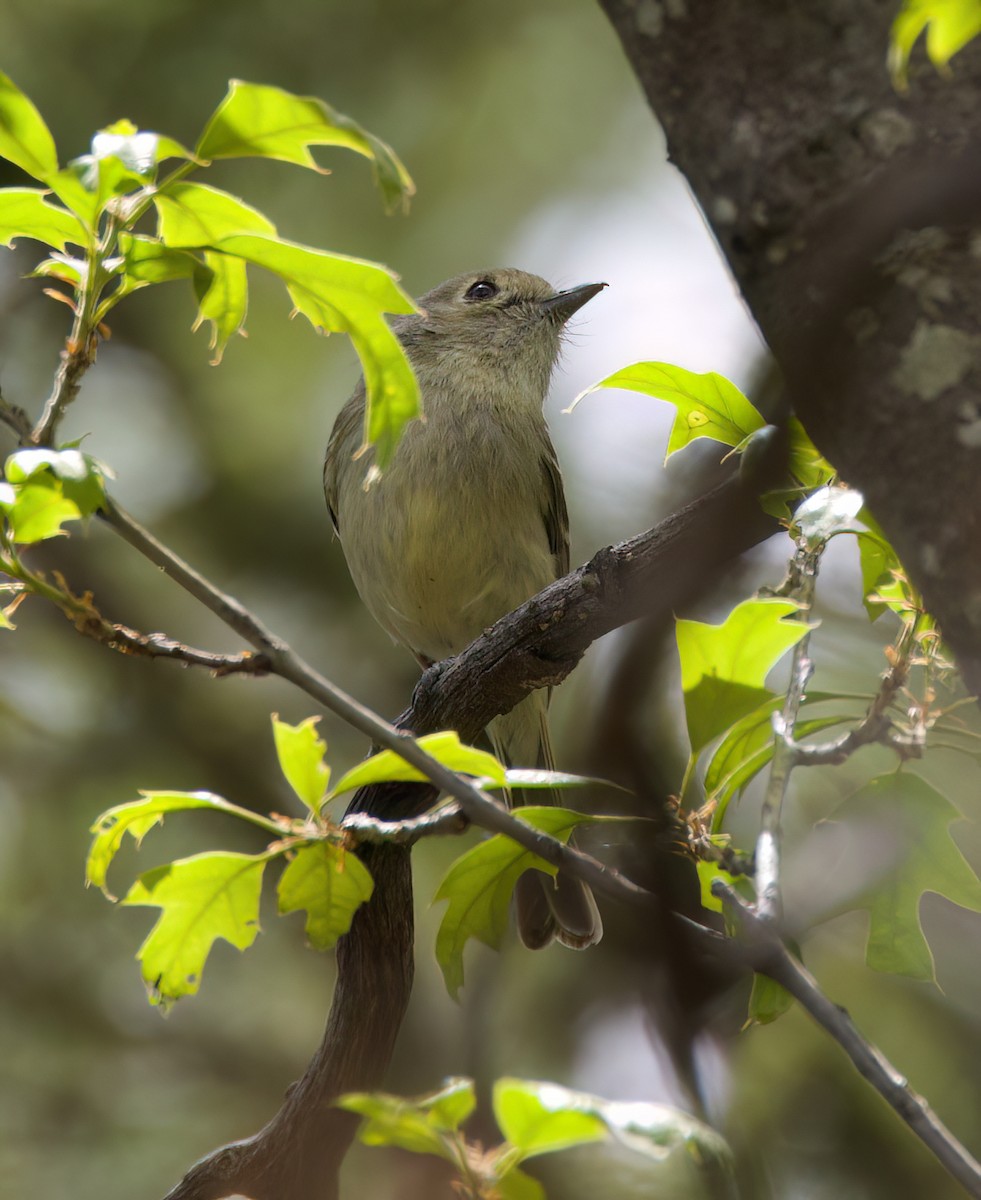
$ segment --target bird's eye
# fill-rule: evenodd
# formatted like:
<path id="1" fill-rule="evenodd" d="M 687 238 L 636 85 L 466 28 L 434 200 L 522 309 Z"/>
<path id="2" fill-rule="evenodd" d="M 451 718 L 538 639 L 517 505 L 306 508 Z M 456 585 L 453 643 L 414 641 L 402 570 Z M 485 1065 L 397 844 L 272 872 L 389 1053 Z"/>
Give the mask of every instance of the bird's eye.
<path id="1" fill-rule="evenodd" d="M 491 298 L 498 294 L 498 288 L 495 284 L 488 280 L 479 280 L 470 286 L 465 295 L 465 300 L 476 301 L 483 301 Z"/>

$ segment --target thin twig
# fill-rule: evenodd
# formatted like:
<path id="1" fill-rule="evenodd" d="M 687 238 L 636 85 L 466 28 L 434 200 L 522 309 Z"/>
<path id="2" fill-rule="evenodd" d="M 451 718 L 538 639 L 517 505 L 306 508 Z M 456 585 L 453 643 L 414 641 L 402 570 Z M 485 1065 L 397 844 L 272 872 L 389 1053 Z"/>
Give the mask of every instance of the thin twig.
<path id="1" fill-rule="evenodd" d="M 0 393 L 0 422 L 4 423 L 16 433 L 20 442 L 26 445 L 30 440 L 32 428 L 30 419 L 23 409 L 7 402 Z"/>
<path id="2" fill-rule="evenodd" d="M 790 680 L 782 709 L 772 717 L 775 739 L 774 753 L 761 813 L 761 827 L 754 856 L 758 915 L 765 920 L 774 920 L 780 916 L 780 819 L 790 775 L 795 763 L 793 749 L 788 739 L 792 737 L 813 665 L 809 657 L 809 629 L 794 647 Z M 789 593 L 800 605 L 799 620 L 806 621 L 810 614 L 818 565 L 823 546 L 813 551 L 801 542 L 792 561 L 790 575 L 793 585 Z"/>
<path id="3" fill-rule="evenodd" d="M 771 922 L 763 919 L 730 886 L 717 879 L 711 888 L 737 922 L 742 942 L 750 949 L 753 969 L 782 985 L 841 1047 L 861 1074 L 882 1096 L 952 1176 L 960 1182 L 971 1196 L 981 1200 L 981 1165 L 941 1122 L 924 1098 L 916 1092 L 876 1046 L 861 1034 L 845 1009 L 830 1000 L 813 977 L 787 949 L 777 935 Z"/>
<path id="4" fill-rule="evenodd" d="M 359 843 L 412 845 L 423 836 L 459 835 L 470 827 L 470 822 L 463 814 L 457 802 L 449 802 L 418 817 L 395 821 L 384 820 L 363 812 L 353 812 L 346 815 L 341 822 L 341 828 Z"/>

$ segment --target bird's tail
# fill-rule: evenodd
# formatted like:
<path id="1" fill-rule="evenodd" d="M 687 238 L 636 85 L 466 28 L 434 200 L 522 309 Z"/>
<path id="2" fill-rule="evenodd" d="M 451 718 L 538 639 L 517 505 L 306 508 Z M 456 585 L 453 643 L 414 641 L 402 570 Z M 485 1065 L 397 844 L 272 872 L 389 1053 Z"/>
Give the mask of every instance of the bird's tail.
<path id="1" fill-rule="evenodd" d="M 519 878 L 514 891 L 514 903 L 518 930 L 523 943 L 532 950 L 544 947 L 554 939 L 571 948 L 584 949 L 598 942 L 602 936 L 602 922 L 592 893 L 588 886 L 561 869 L 554 878 L 543 872 L 531 868 Z M 509 713 L 495 719 L 487 729 L 496 755 L 510 767 L 533 765 L 554 771 L 547 712 L 548 694 L 544 690 L 530 695 Z M 557 793 L 550 789 L 525 790 L 516 788 L 508 795 L 511 806 L 561 803 Z"/>

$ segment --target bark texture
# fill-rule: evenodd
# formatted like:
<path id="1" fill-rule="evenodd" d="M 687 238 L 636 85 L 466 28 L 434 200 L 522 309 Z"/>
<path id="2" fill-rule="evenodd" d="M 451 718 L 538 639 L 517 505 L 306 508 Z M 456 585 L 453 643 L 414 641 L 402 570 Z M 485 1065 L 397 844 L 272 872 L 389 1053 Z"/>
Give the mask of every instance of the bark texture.
<path id="1" fill-rule="evenodd" d="M 791 402 L 820 448 L 867 500 L 938 619 L 972 692 L 981 693 L 981 188 L 981 41 L 955 56 L 950 77 L 940 76 L 916 49 L 907 93 L 896 92 L 885 69 L 888 34 L 899 0 L 601 0 L 667 138 L 671 159 L 684 174 L 714 231 L 748 304 L 783 370 Z"/>

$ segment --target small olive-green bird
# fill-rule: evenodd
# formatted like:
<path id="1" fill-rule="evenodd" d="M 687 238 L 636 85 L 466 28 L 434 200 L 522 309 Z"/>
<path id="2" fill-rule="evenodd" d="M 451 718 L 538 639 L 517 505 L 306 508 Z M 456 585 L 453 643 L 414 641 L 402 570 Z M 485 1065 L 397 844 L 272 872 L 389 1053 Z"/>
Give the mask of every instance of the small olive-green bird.
<path id="1" fill-rule="evenodd" d="M 419 298 L 420 313 L 396 318 L 392 323 L 419 380 L 425 419 L 410 423 L 385 474 L 365 488 L 366 456 L 355 458 L 363 437 L 365 398 L 363 379 L 336 419 L 327 449 L 324 476 L 327 504 L 359 594 L 377 621 L 424 666 L 461 651 L 490 625 L 569 570 L 568 518 L 561 476 L 542 410 L 567 320 L 606 285 L 588 284 L 557 293 L 544 279 L 512 268 L 460 274 Z M 555 879 L 535 870 L 524 873 L 514 892 L 519 935 L 527 946 L 538 949 L 554 939 L 580 949 L 599 941 L 603 929 L 592 894 L 584 884 L 560 871 Z M 491 723 L 487 731 L 496 754 L 510 766 L 554 768 L 547 716 L 548 692 L 538 690 Z M 540 802 L 549 792 L 515 793 L 511 803 Z"/>

